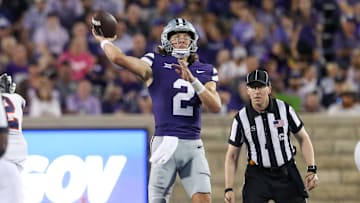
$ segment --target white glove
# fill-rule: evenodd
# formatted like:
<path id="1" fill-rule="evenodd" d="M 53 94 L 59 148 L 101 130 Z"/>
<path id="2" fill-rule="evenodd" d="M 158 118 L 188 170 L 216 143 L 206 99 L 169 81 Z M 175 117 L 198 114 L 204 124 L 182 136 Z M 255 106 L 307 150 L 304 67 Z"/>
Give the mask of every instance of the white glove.
<path id="1" fill-rule="evenodd" d="M 178 143 L 178 139 L 177 137 L 169 136 L 164 136 L 162 141 L 156 150 L 153 152 L 149 161 L 152 163 L 157 164 L 164 164 L 168 161 L 175 151 L 177 147 Z"/>
<path id="2" fill-rule="evenodd" d="M 359 141 L 356 146 L 355 149 L 354 155 L 355 163 L 359 171 L 360 171 L 360 141 Z"/>

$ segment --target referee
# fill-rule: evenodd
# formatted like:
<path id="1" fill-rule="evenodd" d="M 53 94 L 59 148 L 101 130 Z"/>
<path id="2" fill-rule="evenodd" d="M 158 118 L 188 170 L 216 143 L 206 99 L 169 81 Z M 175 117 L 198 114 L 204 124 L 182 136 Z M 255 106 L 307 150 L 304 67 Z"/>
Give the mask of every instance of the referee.
<path id="1" fill-rule="evenodd" d="M 250 100 L 249 104 L 241 109 L 236 115 L 233 120 L 225 162 L 225 188 L 224 195 L 226 203 L 235 203 L 235 197 L 233 186 L 241 147 L 244 142 L 247 148 L 247 159 L 248 163 L 245 174 L 245 181 L 242 193 L 243 203 L 266 203 L 270 200 L 274 200 L 277 203 L 304 203 L 308 197 L 308 191 L 316 187 L 318 183 L 313 147 L 308 134 L 305 129 L 301 120 L 295 112 L 293 108 L 281 100 L 270 97 L 271 87 L 267 72 L 262 70 L 255 70 L 247 75 L 247 89 Z M 307 165 L 307 174 L 305 178 L 305 185 L 296 166 L 294 161 L 295 149 L 290 140 L 290 132 L 294 134 L 300 144 L 301 150 Z"/>

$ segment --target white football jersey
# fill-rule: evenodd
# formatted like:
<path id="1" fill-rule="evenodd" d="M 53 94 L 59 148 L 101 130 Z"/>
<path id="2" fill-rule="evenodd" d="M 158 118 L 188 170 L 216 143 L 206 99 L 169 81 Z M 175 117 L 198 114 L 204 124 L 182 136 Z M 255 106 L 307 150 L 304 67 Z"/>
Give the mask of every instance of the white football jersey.
<path id="1" fill-rule="evenodd" d="M 27 144 L 25 139 L 22 134 L 23 110 L 26 104 L 24 98 L 18 94 L 14 93 L 15 94 L 2 93 L 3 102 L 8 119 L 9 137 L 8 147 L 4 156 L 4 159 L 15 162 L 21 166 L 26 159 L 27 155 Z"/>
<path id="2" fill-rule="evenodd" d="M 3 128 L 7 128 L 8 126 L 7 116 L 5 110 L 2 100 L 2 97 L 0 93 L 0 129 Z"/>

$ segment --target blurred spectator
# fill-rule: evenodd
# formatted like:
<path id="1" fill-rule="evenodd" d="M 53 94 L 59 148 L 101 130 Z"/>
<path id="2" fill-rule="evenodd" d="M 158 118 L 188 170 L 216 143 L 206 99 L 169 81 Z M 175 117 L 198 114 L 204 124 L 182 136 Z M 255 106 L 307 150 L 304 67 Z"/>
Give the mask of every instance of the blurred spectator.
<path id="1" fill-rule="evenodd" d="M 186 19 L 196 24 L 202 24 L 204 13 L 205 15 L 205 7 L 202 0 L 185 0 L 185 6 L 184 6 L 182 15 L 187 16 Z M 196 28 L 199 26 L 195 26 Z M 201 35 L 200 36 L 201 38 Z"/>
<path id="2" fill-rule="evenodd" d="M 57 116 L 55 117 L 61 116 L 61 108 L 59 99 L 59 95 L 58 91 L 53 88 L 53 82 L 45 75 L 43 75 L 38 81 L 38 85 L 36 89 L 30 89 L 28 93 L 30 102 L 29 115 L 32 117 L 38 117 Z"/>
<path id="3" fill-rule="evenodd" d="M 289 81 L 289 85 L 283 92 L 279 92 L 276 94 L 276 98 L 280 99 L 290 104 L 296 111 L 300 111 L 302 102 L 299 92 L 303 84 L 303 77 L 301 73 L 294 73 L 290 76 Z"/>
<path id="4" fill-rule="evenodd" d="M 339 0 L 335 2 L 338 4 L 338 5 L 342 13 L 344 13 L 346 15 L 353 14 L 353 7 L 351 6 L 354 6 L 354 2 L 358 1 L 356 0 Z"/>
<path id="5" fill-rule="evenodd" d="M 260 22 L 264 27 L 264 35 L 269 35 L 271 32 L 273 28 L 276 24 L 277 19 L 276 15 L 275 6 L 275 0 L 262 0 L 261 3 L 261 7 L 257 9 L 256 10 L 256 15 L 255 15 L 258 22 Z"/>
<path id="6" fill-rule="evenodd" d="M 134 74 L 127 70 L 123 69 L 117 71 L 117 76 L 119 77 L 115 78 L 115 82 L 119 84 L 123 87 L 124 94 L 126 94 L 132 91 L 136 92 L 136 94 L 140 92 L 143 88 L 143 82 L 138 79 L 135 74 Z"/>
<path id="7" fill-rule="evenodd" d="M 339 103 L 332 104 L 329 108 L 328 110 L 328 114 L 336 116 L 341 115 L 356 116 L 360 114 L 360 106 L 357 102 L 356 92 L 350 84 L 345 84 L 342 88 L 340 96 L 341 100 Z"/>
<path id="8" fill-rule="evenodd" d="M 160 18 L 161 19 L 155 19 L 151 24 L 151 32 L 149 37 L 148 38 L 147 47 L 146 45 L 146 50 L 151 51 L 156 51 L 158 46 L 161 44 L 161 34 L 167 22 Z"/>
<path id="9" fill-rule="evenodd" d="M 105 70 L 106 68 L 99 64 L 95 64 L 92 70 L 93 71 L 88 72 L 86 76 L 86 79 L 90 81 L 92 83 L 93 87 L 93 95 L 99 98 L 103 98 L 104 94 L 104 91 L 109 81 L 105 78 Z"/>
<path id="10" fill-rule="evenodd" d="M 356 90 L 360 93 L 360 49 L 358 48 L 357 48 L 353 50 L 351 56 L 350 66 L 346 74 L 347 82 L 353 85 Z"/>
<path id="11" fill-rule="evenodd" d="M 11 54 L 12 50 L 14 50 L 16 43 L 17 45 L 17 40 L 12 36 L 8 36 L 1 39 L 1 43 L 0 60 L 0 71 L 1 73 L 5 72 L 5 65 L 6 65 L 10 62 L 11 58 Z"/>
<path id="12" fill-rule="evenodd" d="M 280 18 L 279 23 L 273 26 L 275 27 L 274 30 L 272 38 L 275 43 L 282 43 L 289 44 L 294 33 L 294 24 L 290 16 L 286 15 L 281 15 Z"/>
<path id="13" fill-rule="evenodd" d="M 170 8 L 170 4 L 171 4 L 170 0 L 157 0 L 156 3 L 156 7 L 155 7 L 151 9 L 146 17 L 148 18 L 146 19 L 161 19 L 165 21 L 166 22 L 170 21 L 173 17 L 174 19 L 174 15 L 171 11 Z"/>
<path id="14" fill-rule="evenodd" d="M 12 76 L 15 83 L 19 83 L 23 80 L 28 78 L 28 71 L 29 61 L 26 48 L 23 44 L 16 44 L 11 51 L 10 59 L 9 63 L 5 66 L 6 73 L 7 73 Z"/>
<path id="15" fill-rule="evenodd" d="M 34 4 L 24 13 L 23 24 L 27 37 L 27 38 L 32 39 L 36 29 L 46 24 L 47 14 L 48 14 L 48 10 L 46 7 L 47 0 L 34 0 Z"/>
<path id="16" fill-rule="evenodd" d="M 232 28 L 232 34 L 231 32 L 232 37 L 236 40 L 236 42 L 241 44 L 241 45 L 245 46 L 255 37 L 254 22 L 255 21 L 254 17 L 248 8 L 243 8 L 243 9 L 239 11 L 241 16 L 240 16 L 234 24 Z"/>
<path id="17" fill-rule="evenodd" d="M 277 42 L 273 44 L 272 47 L 271 53 L 269 57 L 270 57 L 274 58 L 277 62 L 278 65 L 277 70 L 277 71 L 283 79 L 286 84 L 287 84 L 287 78 L 289 74 L 290 70 L 289 62 L 289 58 L 291 55 L 289 47 L 286 44 L 286 43 Z"/>
<path id="18" fill-rule="evenodd" d="M 255 56 L 258 60 L 262 60 L 266 57 L 267 57 L 271 49 L 271 44 L 268 37 L 267 38 L 266 30 L 262 24 L 260 23 L 255 23 L 254 26 L 254 37 L 250 40 L 246 46 L 247 51 L 248 49 L 249 55 Z"/>
<path id="19" fill-rule="evenodd" d="M 299 55 L 294 57 L 299 57 L 304 58 L 307 60 L 312 60 L 314 51 L 318 47 L 318 43 L 317 37 L 320 37 L 320 35 L 316 35 L 320 29 L 318 22 L 319 16 L 318 17 L 319 12 L 316 12 L 314 7 L 312 5 L 312 0 L 303 0 L 299 1 L 292 1 L 293 5 L 293 13 L 295 14 L 294 19 L 296 26 L 296 38 L 293 43 L 293 45 L 296 45 L 296 50 Z"/>
<path id="20" fill-rule="evenodd" d="M 124 103 L 125 103 L 123 96 L 123 92 L 122 87 L 116 84 L 112 83 L 110 83 L 106 88 L 104 96 L 104 99 L 102 103 L 102 112 L 106 114 L 112 113 L 116 113 L 123 112 L 123 109 L 125 105 Z"/>
<path id="21" fill-rule="evenodd" d="M 238 46 L 233 49 L 232 54 L 232 60 L 229 61 L 221 65 L 219 71 L 219 85 L 222 86 L 229 86 L 235 78 L 245 77 L 248 71 L 247 68 L 246 62 L 247 52 L 245 48 L 241 46 Z"/>
<path id="22" fill-rule="evenodd" d="M 49 72 L 50 68 L 48 69 L 44 69 L 36 62 L 34 61 L 30 63 L 28 67 L 28 71 L 29 75 L 26 81 L 28 83 L 28 87 L 29 89 L 32 88 L 36 89 L 39 85 L 39 81 L 46 76 L 45 73 Z M 27 93 L 29 91 L 26 91 L 26 95 Z M 48 75 L 50 75 L 49 73 Z"/>
<path id="23" fill-rule="evenodd" d="M 89 81 L 85 80 L 81 80 L 78 84 L 76 92 L 68 97 L 66 102 L 67 112 L 65 113 L 80 114 L 84 114 L 97 115 L 101 113 L 101 104 L 98 98 L 92 95 L 92 85 Z"/>
<path id="24" fill-rule="evenodd" d="M 28 77 L 23 80 L 19 83 L 17 83 L 16 88 L 16 92 L 22 96 L 26 101 L 26 105 L 24 109 L 24 113 L 27 115 L 29 114 L 30 108 L 30 100 L 29 95 L 30 89 L 34 89 L 38 87 L 39 86 L 39 82 L 43 76 L 42 74 L 41 74 L 43 70 L 40 67 L 36 62 L 30 62 L 28 68 Z"/>
<path id="25" fill-rule="evenodd" d="M 8 20 L 12 22 L 16 22 L 21 19 L 23 11 L 24 12 L 27 8 L 28 10 L 29 2 L 28 0 L 1 0 L 0 7 L 0 13 L 4 15 Z"/>
<path id="26" fill-rule="evenodd" d="M 147 22 L 142 19 L 141 16 L 141 9 L 138 4 L 132 3 L 127 7 L 126 17 L 127 31 L 127 32 L 129 35 L 133 35 L 137 33 L 141 33 L 146 36 L 150 35 L 149 34 L 149 30 Z"/>
<path id="27" fill-rule="evenodd" d="M 78 18 L 77 20 L 80 21 L 86 21 L 86 18 L 88 14 L 94 12 L 92 11 L 96 11 L 96 9 L 93 9 L 93 5 L 94 1 L 93 3 L 94 0 L 81 0 L 81 5 L 83 8 L 83 15 Z M 108 1 L 107 1 L 105 2 L 110 2 Z"/>
<path id="28" fill-rule="evenodd" d="M 245 8 L 247 10 L 249 8 L 248 3 L 247 1 L 239 0 L 230 0 L 229 8 L 230 14 L 227 20 L 231 20 L 230 21 L 232 25 L 233 26 L 239 18 L 242 18 L 243 12 Z"/>
<path id="29" fill-rule="evenodd" d="M 91 52 L 91 54 L 95 54 L 99 55 L 100 54 L 99 45 L 96 41 L 92 40 L 92 34 L 89 32 L 91 31 L 87 26 L 85 22 L 79 21 L 74 24 L 71 31 L 72 37 L 73 38 L 82 38 L 86 39 L 86 41 L 89 52 Z"/>
<path id="30" fill-rule="evenodd" d="M 12 24 L 10 20 L 4 16 L 1 16 L 0 14 L 0 39 L 2 39 L 2 38 L 10 36 L 12 31 Z"/>
<path id="31" fill-rule="evenodd" d="M 84 8 L 83 8 L 80 0 L 48 0 L 48 4 L 47 5 L 49 9 L 49 12 L 55 13 L 59 18 L 61 23 L 66 29 L 70 30 L 73 25 L 76 21 L 78 19 L 84 14 Z"/>
<path id="32" fill-rule="evenodd" d="M 92 0 L 93 6 L 93 10 L 97 11 L 98 10 L 103 10 L 108 12 L 114 15 L 114 16 L 118 16 L 123 14 L 125 10 L 125 5 L 126 1 L 124 0 L 105 0 L 107 1 L 101 0 Z"/>
<path id="33" fill-rule="evenodd" d="M 348 68 L 350 61 L 351 51 L 356 48 L 360 47 L 360 39 L 356 32 L 356 20 L 352 15 L 350 16 L 342 16 L 341 19 L 341 29 L 336 33 L 334 41 L 334 50 L 336 54 L 336 58 L 341 67 L 346 68 L 344 69 Z"/>
<path id="34" fill-rule="evenodd" d="M 62 54 L 65 45 L 69 40 L 69 35 L 66 29 L 60 24 L 58 16 L 54 13 L 49 13 L 47 16 L 46 23 L 42 27 L 36 28 L 34 36 L 34 42 L 37 49 L 38 54 L 41 55 L 49 53 L 55 56 Z"/>
<path id="35" fill-rule="evenodd" d="M 303 82 L 301 83 L 303 83 L 299 91 L 299 96 L 304 100 L 306 95 L 317 90 L 318 88 L 318 82 L 317 71 L 315 66 L 308 66 L 304 71 Z"/>
<path id="36" fill-rule="evenodd" d="M 133 48 L 125 54 L 127 54 L 129 56 L 133 56 L 139 58 L 140 58 L 145 55 L 148 50 L 146 50 L 146 46 L 147 42 L 145 36 L 143 35 L 144 34 L 138 33 L 133 36 Z"/>
<path id="37" fill-rule="evenodd" d="M 118 18 L 117 22 L 116 33 L 117 37 L 115 41 L 113 43 L 122 50 L 126 53 L 126 52 L 131 50 L 133 47 L 133 37 L 127 33 L 127 25 L 124 19 L 120 18 Z"/>
<path id="38" fill-rule="evenodd" d="M 238 81 L 236 87 L 235 92 L 233 92 L 232 91 L 230 100 L 227 106 L 227 109 L 228 113 L 232 115 L 237 112 L 248 103 L 249 99 L 249 97 L 247 93 L 247 87 L 245 82 L 243 81 Z"/>
<path id="39" fill-rule="evenodd" d="M 77 81 L 84 79 L 87 74 L 93 69 L 95 62 L 95 57 L 89 52 L 87 43 L 86 38 L 82 37 L 75 37 L 77 38 L 72 38 L 68 49 L 59 56 L 59 60 L 58 64 L 64 61 L 69 61 L 72 69 L 72 77 L 71 75 L 72 80 Z"/>
<path id="40" fill-rule="evenodd" d="M 137 101 L 139 105 L 140 113 L 145 114 L 151 114 L 152 112 L 152 100 L 147 89 L 143 89 L 139 94 L 137 100 Z"/>
<path id="41" fill-rule="evenodd" d="M 124 98 L 125 102 L 125 106 L 124 108 L 126 113 L 138 113 L 140 112 L 140 108 L 138 102 L 137 104 L 137 99 L 140 93 L 143 89 L 143 82 L 138 79 L 134 74 L 127 70 L 123 69 L 119 71 L 118 72 L 118 77 L 115 81 L 116 84 L 121 86 L 123 89 Z"/>
<path id="42" fill-rule="evenodd" d="M 220 1 L 216 0 L 208 0 L 207 5 L 207 11 L 211 14 L 217 16 L 221 18 L 226 19 L 230 18 L 231 14 L 229 11 L 230 3 L 230 2 L 234 0 L 224 0 Z"/>
<path id="43" fill-rule="evenodd" d="M 246 58 L 246 63 L 247 73 L 251 72 L 259 68 L 260 67 L 260 63 L 258 59 L 257 58 L 257 57 L 250 55 Z"/>
<path id="44" fill-rule="evenodd" d="M 61 61 L 57 68 L 57 77 L 55 83 L 55 87 L 58 91 L 60 95 L 60 97 L 59 95 L 62 112 L 66 112 L 66 99 L 72 94 L 76 91 L 76 83 L 72 78 L 72 70 L 70 62 L 66 60 L 62 61 Z"/>
<path id="45" fill-rule="evenodd" d="M 221 66 L 222 65 L 230 61 L 231 59 L 231 54 L 229 50 L 227 49 L 221 49 L 217 54 L 216 58 L 216 62 L 215 62 L 214 66 L 219 70 Z"/>
<path id="46" fill-rule="evenodd" d="M 268 74 L 270 78 L 270 81 L 283 80 L 283 79 L 279 72 L 278 71 L 278 61 L 274 58 L 276 57 L 269 57 L 269 58 L 263 61 L 263 65 Z"/>
<path id="47" fill-rule="evenodd" d="M 202 52 L 205 56 L 201 55 L 200 58 L 205 58 L 202 60 L 205 60 L 212 64 L 216 63 L 216 56 L 219 51 L 220 50 L 225 48 L 230 50 L 232 47 L 232 45 L 230 41 L 226 36 L 227 31 L 223 24 L 219 21 L 216 21 L 216 24 L 210 23 L 205 27 L 205 29 L 207 41 L 201 49 L 205 49 L 207 50 L 202 50 Z"/>
<path id="48" fill-rule="evenodd" d="M 309 92 L 305 97 L 304 101 L 302 105 L 302 111 L 308 113 L 317 113 L 324 112 L 325 110 L 321 104 L 321 97 L 317 91 L 312 91 L 314 92 Z"/>
<path id="49" fill-rule="evenodd" d="M 335 83 L 338 81 L 343 80 L 343 78 L 339 76 L 338 78 L 339 67 L 337 63 L 327 63 L 325 69 L 326 67 L 326 73 L 325 77 L 322 78 L 320 82 L 320 88 L 322 92 L 322 105 L 326 107 L 326 108 L 336 101 L 337 96 L 335 92 Z"/>
<path id="50" fill-rule="evenodd" d="M 231 95 L 229 91 L 225 91 L 220 89 L 218 91 L 220 98 L 221 102 L 222 106 L 221 104 L 221 109 L 219 113 L 221 115 L 226 115 L 228 112 L 228 105 L 230 101 L 231 97 Z"/>
<path id="51" fill-rule="evenodd" d="M 354 15 L 358 23 L 359 21 L 360 23 L 360 2 L 356 2 L 356 3 L 353 7 L 354 11 Z"/>

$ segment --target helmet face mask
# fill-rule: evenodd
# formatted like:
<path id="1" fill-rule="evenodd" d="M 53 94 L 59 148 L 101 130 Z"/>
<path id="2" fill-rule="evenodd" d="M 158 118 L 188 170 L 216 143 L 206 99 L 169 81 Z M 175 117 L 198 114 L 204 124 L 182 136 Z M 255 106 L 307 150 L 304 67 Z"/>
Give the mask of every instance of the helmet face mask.
<path id="1" fill-rule="evenodd" d="M 0 75 L 0 93 L 9 93 L 11 94 L 15 92 L 16 88 L 16 84 L 12 81 L 12 77 L 11 76 L 6 74 L 5 72 L 4 74 Z"/>
<path id="2" fill-rule="evenodd" d="M 198 49 L 197 45 L 198 35 L 195 28 L 191 23 L 184 19 L 180 18 L 177 18 L 172 20 L 165 26 L 163 31 L 161 35 L 161 41 L 162 47 L 166 53 L 173 55 L 173 56 L 178 58 L 182 58 L 186 57 L 190 55 L 190 53 L 195 53 Z M 172 43 L 170 41 L 170 37 L 175 34 L 179 33 L 188 33 L 191 39 L 191 43 L 187 49 L 180 49 L 174 48 Z"/>

